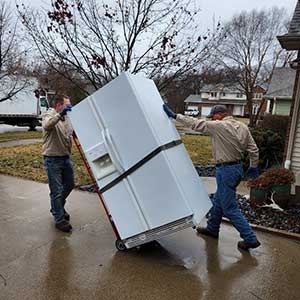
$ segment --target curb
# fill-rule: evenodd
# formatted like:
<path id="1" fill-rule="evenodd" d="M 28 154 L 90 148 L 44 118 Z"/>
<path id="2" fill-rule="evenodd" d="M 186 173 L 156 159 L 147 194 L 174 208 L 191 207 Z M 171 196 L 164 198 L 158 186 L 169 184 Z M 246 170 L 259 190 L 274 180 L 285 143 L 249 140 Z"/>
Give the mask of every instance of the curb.
<path id="1" fill-rule="evenodd" d="M 250 227 L 255 230 L 263 232 L 277 235 L 283 237 L 300 241 L 300 234 L 289 232 L 282 230 L 272 228 L 254 224 L 249 223 Z M 226 218 L 222 218 L 222 222 L 223 221 L 232 225 L 232 223 Z"/>

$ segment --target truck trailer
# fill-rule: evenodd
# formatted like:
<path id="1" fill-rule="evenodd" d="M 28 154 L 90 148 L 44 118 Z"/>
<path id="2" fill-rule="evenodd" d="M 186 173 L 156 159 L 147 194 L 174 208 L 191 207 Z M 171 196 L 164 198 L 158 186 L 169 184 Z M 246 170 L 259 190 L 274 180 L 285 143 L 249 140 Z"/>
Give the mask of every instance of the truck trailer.
<path id="1" fill-rule="evenodd" d="M 35 130 L 35 126 L 41 126 L 41 119 L 42 113 L 48 109 L 49 107 L 46 95 L 40 95 L 40 93 L 36 93 L 38 86 L 37 81 L 31 81 L 29 85 L 23 89 L 11 98 L 7 100 L 0 102 L 0 124 L 4 124 L 16 126 L 29 126 L 29 130 Z"/>

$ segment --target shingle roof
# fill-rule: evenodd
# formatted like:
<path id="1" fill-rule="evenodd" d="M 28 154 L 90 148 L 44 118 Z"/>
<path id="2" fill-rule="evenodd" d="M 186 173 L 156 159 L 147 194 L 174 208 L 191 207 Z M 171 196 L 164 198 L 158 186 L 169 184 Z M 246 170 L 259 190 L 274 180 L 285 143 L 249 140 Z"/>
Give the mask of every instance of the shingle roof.
<path id="1" fill-rule="evenodd" d="M 298 0 L 297 3 L 293 17 L 291 22 L 289 28 L 288 34 L 291 35 L 300 35 L 300 0 Z"/>
<path id="2" fill-rule="evenodd" d="M 212 100 L 208 100 L 207 98 L 203 98 L 199 95 L 195 94 L 191 95 L 190 95 L 183 101 L 186 103 L 199 103 L 215 105 L 216 104 L 229 104 L 244 105 L 246 104 L 246 100 L 227 99 L 223 99 L 219 100 L 216 99 Z"/>
<path id="3" fill-rule="evenodd" d="M 291 99 L 292 98 L 294 83 L 295 81 L 296 71 L 290 68 L 286 67 L 282 68 L 276 68 L 274 71 L 268 90 L 266 96 L 268 98 L 279 97 L 283 97 Z"/>
<path id="4" fill-rule="evenodd" d="M 216 85 L 210 84 L 204 85 L 201 90 L 201 92 L 225 92 L 240 93 L 240 88 L 239 88 L 237 83 L 234 83 L 230 85 L 229 84 L 225 85 L 225 84 L 220 83 L 218 84 L 214 84 Z"/>
<path id="5" fill-rule="evenodd" d="M 188 96 L 184 101 L 186 103 L 199 103 L 203 102 L 203 100 L 200 95 L 194 94 L 192 94 Z"/>

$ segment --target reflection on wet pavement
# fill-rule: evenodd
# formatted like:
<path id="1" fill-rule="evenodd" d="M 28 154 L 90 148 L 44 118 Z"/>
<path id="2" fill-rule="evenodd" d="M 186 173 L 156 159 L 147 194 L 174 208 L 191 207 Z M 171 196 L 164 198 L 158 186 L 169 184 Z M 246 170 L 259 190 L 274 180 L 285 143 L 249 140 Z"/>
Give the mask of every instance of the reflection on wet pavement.
<path id="1" fill-rule="evenodd" d="M 151 300 L 183 300 L 247 299 L 282 300 L 299 299 L 300 289 L 300 262 L 299 258 L 300 244 L 294 241 L 262 233 L 257 234 L 263 245 L 250 253 L 239 251 L 236 246 L 239 239 L 237 231 L 229 225 L 222 224 L 219 241 L 208 237 L 204 238 L 199 236 L 191 228 L 178 232 L 146 247 L 128 252 L 118 252 L 114 247 L 115 239 L 110 225 L 95 194 L 77 191 L 72 192 L 68 205 L 74 230 L 72 234 L 64 234 L 56 231 L 49 213 L 48 185 L 22 180 L 0 174 L 0 300 L 18 299 L 59 300 L 95 299 L 108 300 L 128 299 L 132 300 L 147 299 Z"/>

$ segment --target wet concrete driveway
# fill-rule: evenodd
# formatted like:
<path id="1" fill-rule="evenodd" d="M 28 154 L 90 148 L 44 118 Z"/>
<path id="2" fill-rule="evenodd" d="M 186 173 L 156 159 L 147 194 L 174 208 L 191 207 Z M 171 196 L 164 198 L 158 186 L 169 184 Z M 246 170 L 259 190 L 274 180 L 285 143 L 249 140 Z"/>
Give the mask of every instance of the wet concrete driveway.
<path id="1" fill-rule="evenodd" d="M 210 238 L 204 239 L 196 235 L 192 229 L 186 230 L 164 239 L 157 245 L 147 249 L 125 253 L 117 252 L 114 246 L 114 235 L 96 195 L 85 192 L 76 191 L 71 194 L 67 208 L 71 215 L 71 219 L 74 230 L 72 234 L 64 234 L 55 230 L 49 210 L 47 185 L 0 175 L 0 299 L 42 300 L 47 299 L 59 300 L 92 299 L 187 299 L 191 300 L 202 299 L 266 299 L 279 300 L 300 299 L 300 244 L 296 241 L 261 233 L 257 234 L 263 246 L 249 253 L 243 253 L 236 249 L 236 244 L 239 239 L 237 233 L 231 226 L 222 225 L 220 242 Z"/>

